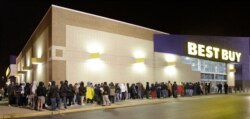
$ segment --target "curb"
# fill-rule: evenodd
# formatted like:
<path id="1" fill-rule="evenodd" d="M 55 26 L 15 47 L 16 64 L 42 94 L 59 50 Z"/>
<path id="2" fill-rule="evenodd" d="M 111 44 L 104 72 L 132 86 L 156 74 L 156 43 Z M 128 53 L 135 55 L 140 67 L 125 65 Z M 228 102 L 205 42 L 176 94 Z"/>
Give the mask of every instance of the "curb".
<path id="1" fill-rule="evenodd" d="M 83 108 L 71 109 L 55 111 L 49 111 L 39 112 L 31 113 L 19 114 L 21 113 L 15 114 L 8 114 L 4 115 L 4 113 L 0 118 L 0 119 L 4 119 L 17 118 L 27 117 L 44 116 L 51 116 L 55 115 L 71 113 L 76 112 L 80 112 L 96 110 L 109 109 L 121 108 L 126 107 L 130 107 L 144 105 L 158 104 L 170 102 L 169 100 L 158 100 L 155 102 L 146 102 L 142 103 L 128 104 L 119 105 L 103 106 L 93 107 Z"/>

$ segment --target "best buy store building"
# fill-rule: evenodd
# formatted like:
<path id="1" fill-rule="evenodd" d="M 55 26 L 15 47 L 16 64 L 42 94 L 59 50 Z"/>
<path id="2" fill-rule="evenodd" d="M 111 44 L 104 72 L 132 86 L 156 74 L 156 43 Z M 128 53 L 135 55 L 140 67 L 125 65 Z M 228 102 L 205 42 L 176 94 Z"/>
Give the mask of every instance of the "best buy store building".
<path id="1" fill-rule="evenodd" d="M 248 87 L 249 77 L 249 38 L 239 37 L 219 37 L 170 35 L 166 33 L 102 17 L 57 6 L 52 5 L 42 20 L 17 58 L 18 76 L 18 82 L 31 82 L 34 80 L 47 82 L 54 80 L 58 83 L 62 80 L 67 80 L 71 83 L 81 82 L 79 81 L 98 83 L 106 81 L 130 83 L 141 82 L 165 82 L 169 81 L 184 82 L 228 82 L 229 86 L 239 85 L 244 87 Z"/>

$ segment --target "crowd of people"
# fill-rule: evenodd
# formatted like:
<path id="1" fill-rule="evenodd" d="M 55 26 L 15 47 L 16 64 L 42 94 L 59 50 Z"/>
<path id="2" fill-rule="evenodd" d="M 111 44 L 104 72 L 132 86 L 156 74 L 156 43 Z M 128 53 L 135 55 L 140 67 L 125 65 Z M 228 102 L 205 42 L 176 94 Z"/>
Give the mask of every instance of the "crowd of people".
<path id="1" fill-rule="evenodd" d="M 98 84 L 94 84 L 88 81 L 86 85 L 82 82 L 73 84 L 69 84 L 67 80 L 63 81 L 60 81 L 60 86 L 54 81 L 48 83 L 48 86 L 45 86 L 43 82 L 39 82 L 33 81 L 33 84 L 26 83 L 16 84 L 15 82 L 11 82 L 10 84 L 5 86 L 4 91 L 4 97 L 8 97 L 9 101 L 9 106 L 16 106 L 27 107 L 41 111 L 46 108 L 46 109 L 55 110 L 66 109 L 70 106 L 75 105 L 79 105 L 84 106 L 86 103 L 91 104 L 95 103 L 104 106 L 108 106 L 114 103 L 128 99 L 141 99 L 148 98 L 146 99 L 166 98 L 182 96 L 205 95 L 210 93 L 211 83 L 193 83 L 189 82 L 185 83 L 183 82 L 179 85 L 175 82 L 173 83 L 169 81 L 165 83 L 164 82 L 160 83 L 152 83 L 146 82 L 145 87 L 141 82 L 131 84 L 127 83 L 109 83 L 105 82 Z M 228 92 L 228 86 L 225 82 L 223 86 L 220 82 L 217 86 L 218 90 L 218 93 L 222 93 L 222 87 L 226 95 Z"/>

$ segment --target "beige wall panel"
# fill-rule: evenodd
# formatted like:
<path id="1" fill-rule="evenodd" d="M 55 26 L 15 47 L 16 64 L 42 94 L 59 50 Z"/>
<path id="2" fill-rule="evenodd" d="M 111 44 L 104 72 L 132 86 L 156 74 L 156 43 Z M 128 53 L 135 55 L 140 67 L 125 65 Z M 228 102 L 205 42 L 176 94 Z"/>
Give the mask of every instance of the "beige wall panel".
<path id="1" fill-rule="evenodd" d="M 66 80 L 66 61 L 58 60 L 52 60 L 52 80 L 57 82 L 55 83 L 58 84 L 59 84 L 60 81 L 62 81 Z"/>
<path id="2" fill-rule="evenodd" d="M 75 83 L 75 81 L 79 82 L 83 80 L 86 81 L 91 81 L 96 83 L 105 81 L 112 82 L 127 82 L 134 83 L 139 81 L 144 82 L 148 81 L 153 82 L 154 73 L 153 66 L 153 42 L 147 40 L 141 39 L 100 31 L 83 28 L 71 26 L 67 25 L 66 30 L 66 48 L 60 48 L 63 49 L 63 57 L 61 60 L 67 60 L 67 79 Z M 141 52 L 145 55 L 145 60 L 144 70 L 141 70 L 139 66 L 134 66 L 136 60 L 135 59 L 134 54 L 137 52 Z M 91 51 L 96 52 L 100 51 L 101 53 L 100 60 L 101 58 L 102 63 L 98 65 L 90 62 L 89 64 L 90 54 Z M 52 52 L 52 59 L 61 59 L 55 56 L 55 53 Z M 51 48 L 55 50 L 57 48 Z M 90 48 L 93 46 L 93 49 Z"/>

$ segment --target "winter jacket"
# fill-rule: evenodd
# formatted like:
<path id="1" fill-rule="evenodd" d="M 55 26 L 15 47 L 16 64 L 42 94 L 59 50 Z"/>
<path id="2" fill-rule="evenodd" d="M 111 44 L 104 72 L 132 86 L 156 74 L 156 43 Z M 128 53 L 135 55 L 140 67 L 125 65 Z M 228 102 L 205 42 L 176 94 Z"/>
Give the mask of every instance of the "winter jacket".
<path id="1" fill-rule="evenodd" d="M 93 99 L 94 97 L 95 92 L 94 94 L 94 88 L 89 86 L 87 86 L 86 89 L 86 99 Z"/>
<path id="2" fill-rule="evenodd" d="M 52 85 L 50 88 L 49 97 L 52 98 L 58 98 L 59 96 L 58 88 L 57 87 Z"/>
<path id="3" fill-rule="evenodd" d="M 103 90 L 103 95 L 109 95 L 110 93 L 110 89 L 106 84 L 104 87 L 103 85 L 104 92 Z"/>
<path id="4" fill-rule="evenodd" d="M 84 86 L 80 86 L 79 89 L 79 96 L 85 96 L 86 92 L 86 88 Z"/>
<path id="5" fill-rule="evenodd" d="M 42 86 L 38 86 L 36 92 L 37 96 L 44 96 L 45 98 L 46 94 L 46 88 Z"/>

